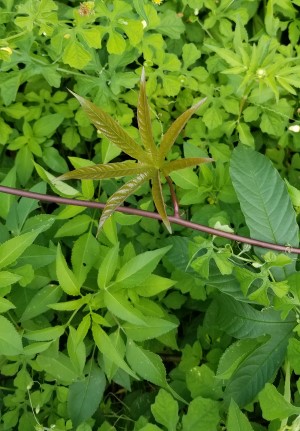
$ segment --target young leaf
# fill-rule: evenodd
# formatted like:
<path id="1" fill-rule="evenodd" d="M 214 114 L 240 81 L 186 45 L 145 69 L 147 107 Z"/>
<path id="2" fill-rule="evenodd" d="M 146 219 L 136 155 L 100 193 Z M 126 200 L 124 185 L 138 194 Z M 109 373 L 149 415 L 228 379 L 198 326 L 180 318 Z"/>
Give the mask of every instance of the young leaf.
<path id="1" fill-rule="evenodd" d="M 155 176 L 154 174 L 151 179 L 152 185 L 152 195 L 155 206 L 163 221 L 165 225 L 169 232 L 170 233 L 172 233 L 172 231 L 170 223 L 167 216 L 165 203 L 164 200 L 162 190 L 162 186 L 160 180 L 160 174 L 158 170 Z"/>
<path id="2" fill-rule="evenodd" d="M 146 163 L 149 161 L 149 157 L 147 155 L 143 150 L 123 129 L 113 118 L 104 111 L 91 102 L 71 91 L 70 91 L 77 99 L 80 103 L 82 107 L 88 115 L 90 119 L 99 131 L 103 133 L 106 137 L 123 151 L 132 157 Z"/>
<path id="3" fill-rule="evenodd" d="M 146 95 L 145 71 L 143 67 L 141 77 L 140 86 L 140 90 L 138 102 L 138 107 L 137 116 L 140 135 L 145 149 L 150 154 L 153 161 L 155 163 L 157 162 L 157 158 L 158 152 L 157 148 L 154 142 L 151 123 L 150 112 L 148 103 Z"/>
<path id="4" fill-rule="evenodd" d="M 201 105 L 205 103 L 206 97 L 198 102 L 178 117 L 170 127 L 164 135 L 160 144 L 159 153 L 159 160 L 162 164 L 167 154 L 170 150 L 173 145 L 179 134 L 193 114 L 198 110 Z"/>
<path id="5" fill-rule="evenodd" d="M 147 170 L 140 174 L 136 177 L 126 183 L 109 198 L 103 211 L 100 219 L 99 224 L 98 230 L 100 230 L 104 223 L 110 216 L 114 212 L 116 208 L 122 204 L 126 198 L 136 191 L 141 185 L 150 179 L 152 174 L 151 170 L 147 169 Z"/>

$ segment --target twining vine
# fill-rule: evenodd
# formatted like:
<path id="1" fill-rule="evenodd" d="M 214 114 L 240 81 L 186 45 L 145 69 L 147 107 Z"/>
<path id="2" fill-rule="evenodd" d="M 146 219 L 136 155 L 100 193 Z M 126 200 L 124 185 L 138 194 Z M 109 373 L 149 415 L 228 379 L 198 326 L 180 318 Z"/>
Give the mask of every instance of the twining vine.
<path id="1" fill-rule="evenodd" d="M 176 210 L 174 216 L 168 216 L 169 222 L 191 229 L 207 233 L 211 235 L 222 237 L 235 241 L 251 245 L 287 253 L 293 253 L 300 254 L 300 248 L 291 247 L 288 245 L 280 245 L 245 237 L 196 223 L 180 218 L 179 214 Z M 79 206 L 90 208 L 102 209 L 105 208 L 105 204 L 101 203 L 60 197 L 23 190 L 5 186 L 0 186 L 0 192 L 32 199 L 60 204 Z M 116 208 L 116 211 L 127 214 L 140 216 L 154 219 L 162 221 L 162 217 L 158 213 L 132 208 L 120 206 Z"/>

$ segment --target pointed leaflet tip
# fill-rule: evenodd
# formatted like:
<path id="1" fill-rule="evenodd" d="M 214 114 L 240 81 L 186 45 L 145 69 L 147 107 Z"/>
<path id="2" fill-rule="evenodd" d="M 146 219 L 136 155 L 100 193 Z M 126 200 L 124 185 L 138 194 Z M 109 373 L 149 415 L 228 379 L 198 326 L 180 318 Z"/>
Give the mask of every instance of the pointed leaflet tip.
<path id="1" fill-rule="evenodd" d="M 140 78 L 141 83 L 144 83 L 145 81 L 145 67 L 144 66 L 142 67 L 141 80 Z"/>

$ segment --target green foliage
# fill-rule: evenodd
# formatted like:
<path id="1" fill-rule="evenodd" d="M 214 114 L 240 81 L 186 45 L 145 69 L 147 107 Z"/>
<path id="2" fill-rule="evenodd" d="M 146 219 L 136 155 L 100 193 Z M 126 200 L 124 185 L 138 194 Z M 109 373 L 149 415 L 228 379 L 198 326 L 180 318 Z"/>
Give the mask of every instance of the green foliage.
<path id="1" fill-rule="evenodd" d="M 288 247 L 298 247 L 299 183 L 300 155 L 298 94 L 300 24 L 298 16 L 299 0 L 219 0 L 166 0 L 161 4 L 152 0 L 117 1 L 0 0 L 0 183 L 7 186 L 83 200 L 96 200 L 107 205 L 101 217 L 102 229 L 96 237 L 98 212 L 84 207 L 48 204 L 1 193 L 0 200 L 0 429 L 4 431 L 68 431 L 153 431 L 206 431 L 299 430 L 299 332 L 300 282 L 299 263 Z M 173 214 L 174 192 L 180 205 L 178 217 L 219 229 L 286 246 L 286 252 L 278 253 L 199 233 L 174 224 L 172 237 L 156 220 L 114 212 L 118 204 L 159 213 L 169 229 L 168 214 Z M 171 176 L 173 190 L 164 178 Z M 56 177 L 71 179 L 69 185 Z M 213 163 L 197 164 L 212 159 Z"/>

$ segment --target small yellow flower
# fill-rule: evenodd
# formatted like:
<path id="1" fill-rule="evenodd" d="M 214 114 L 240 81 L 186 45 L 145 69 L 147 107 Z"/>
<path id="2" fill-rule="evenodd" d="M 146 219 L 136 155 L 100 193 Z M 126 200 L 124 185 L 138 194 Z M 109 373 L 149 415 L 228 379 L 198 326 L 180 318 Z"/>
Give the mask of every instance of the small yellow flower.
<path id="1" fill-rule="evenodd" d="M 153 3 L 159 5 L 161 5 L 163 1 L 164 0 L 152 0 Z"/>

